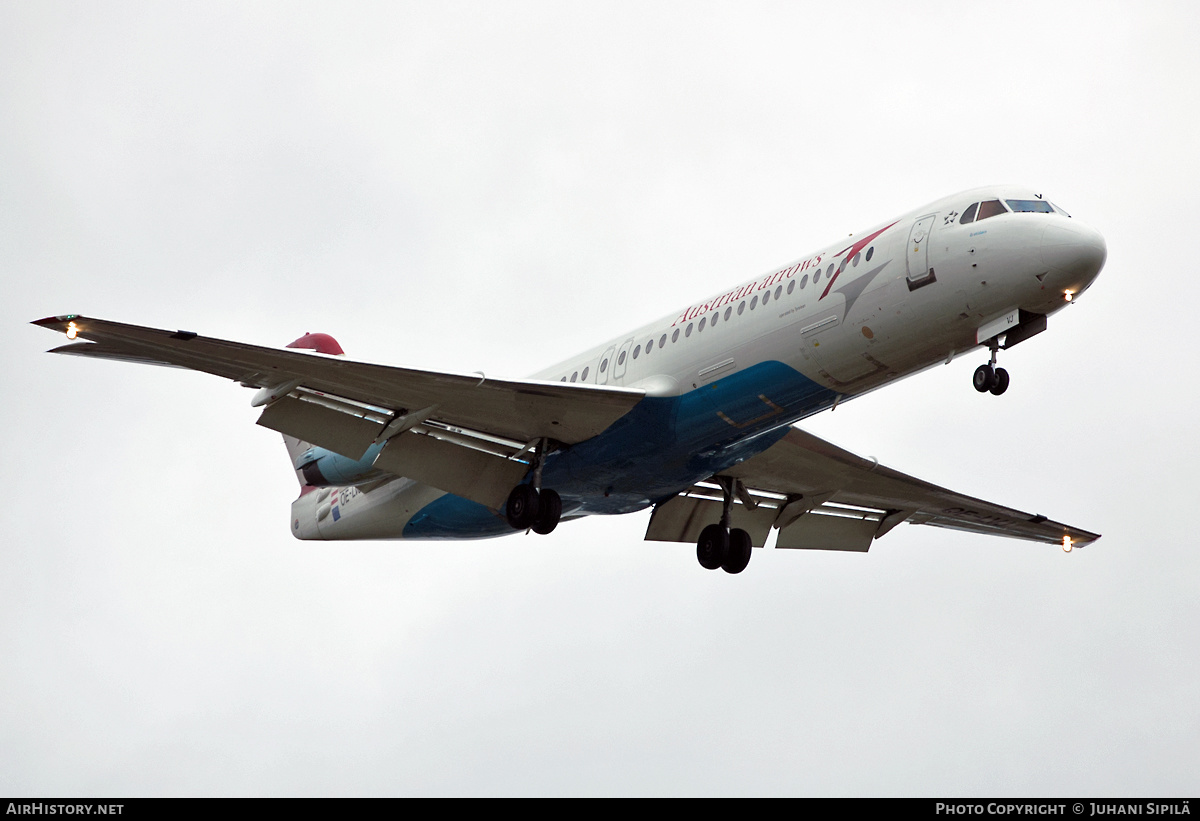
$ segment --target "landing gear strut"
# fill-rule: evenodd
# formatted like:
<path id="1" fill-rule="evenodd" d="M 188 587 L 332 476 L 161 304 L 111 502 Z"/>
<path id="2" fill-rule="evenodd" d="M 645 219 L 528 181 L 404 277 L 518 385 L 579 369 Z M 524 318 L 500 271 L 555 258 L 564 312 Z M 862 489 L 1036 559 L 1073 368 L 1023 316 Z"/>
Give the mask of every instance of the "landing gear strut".
<path id="1" fill-rule="evenodd" d="M 991 353 L 990 362 L 977 368 L 973 376 L 973 384 L 976 390 L 982 393 L 989 392 L 997 396 L 1003 394 L 1008 388 L 1010 381 L 1009 373 L 1004 369 L 996 367 L 997 355 L 999 344 L 995 338 L 989 342 Z"/>
<path id="2" fill-rule="evenodd" d="M 515 530 L 526 530 L 531 529 L 538 534 L 547 535 L 556 528 L 562 514 L 562 503 L 559 494 L 552 489 L 541 488 L 541 475 L 547 440 L 542 438 L 534 452 L 534 472 L 532 484 L 519 484 L 511 491 L 506 504 L 505 515 L 508 522 Z"/>
<path id="3" fill-rule="evenodd" d="M 702 531 L 697 543 L 697 558 L 702 567 L 711 570 L 721 568 L 731 574 L 739 573 L 746 568 L 751 557 L 752 543 L 750 535 L 743 529 L 730 529 L 729 525 L 734 493 L 734 480 L 726 477 L 716 477 L 722 488 L 724 497 L 722 517 L 719 523 L 706 526 Z"/>

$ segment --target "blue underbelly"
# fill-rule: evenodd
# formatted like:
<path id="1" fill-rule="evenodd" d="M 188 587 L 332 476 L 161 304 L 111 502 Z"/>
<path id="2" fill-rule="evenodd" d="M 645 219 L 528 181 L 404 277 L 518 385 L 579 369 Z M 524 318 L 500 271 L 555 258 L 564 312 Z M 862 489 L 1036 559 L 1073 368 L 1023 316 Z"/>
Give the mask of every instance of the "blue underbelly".
<path id="1" fill-rule="evenodd" d="M 543 471 L 542 486 L 555 489 L 563 499 L 564 515 L 625 513 L 643 509 L 762 451 L 783 437 L 790 423 L 829 407 L 837 396 L 783 363 L 772 361 L 759 364 L 676 397 L 646 397 L 632 411 L 595 438 L 569 447 L 548 459 Z M 502 517 L 477 504 L 448 494 L 419 511 L 403 530 L 406 538 L 454 538 L 502 535 L 512 531 Z"/>

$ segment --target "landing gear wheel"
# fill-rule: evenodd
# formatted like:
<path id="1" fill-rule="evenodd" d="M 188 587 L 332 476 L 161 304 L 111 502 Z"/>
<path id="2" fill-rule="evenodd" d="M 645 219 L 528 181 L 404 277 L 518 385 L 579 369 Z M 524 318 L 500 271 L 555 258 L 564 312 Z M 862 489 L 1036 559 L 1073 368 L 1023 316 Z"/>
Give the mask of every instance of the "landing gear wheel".
<path id="1" fill-rule="evenodd" d="M 732 529 L 729 534 L 729 544 L 726 556 L 721 566 L 727 573 L 736 574 L 744 570 L 750 561 L 752 550 L 752 543 L 751 538 L 747 531 L 740 529 Z"/>
<path id="2" fill-rule="evenodd" d="M 542 489 L 539 494 L 539 512 L 531 527 L 534 532 L 543 535 L 548 534 L 554 530 L 560 520 L 562 509 L 562 503 L 559 494 L 552 489 Z"/>
<path id="3" fill-rule="evenodd" d="M 537 492 L 531 485 L 524 484 L 514 487 L 507 500 L 505 516 L 510 526 L 517 530 L 525 530 L 531 527 L 537 521 L 540 510 L 539 497 Z"/>
<path id="4" fill-rule="evenodd" d="M 986 364 L 978 367 L 974 373 L 973 378 L 973 385 L 976 390 L 981 393 L 990 391 L 996 383 L 997 378 L 996 373 L 990 364 Z"/>
<path id="5" fill-rule="evenodd" d="M 1008 372 L 1002 368 L 995 369 L 995 382 L 989 389 L 992 394 L 998 396 L 1004 393 L 1007 389 L 1010 382 L 1010 378 Z"/>
<path id="6" fill-rule="evenodd" d="M 730 535 L 727 529 L 718 524 L 708 525 L 703 529 L 697 543 L 697 558 L 702 567 L 710 570 L 714 570 L 722 566 L 727 554 L 730 540 Z"/>

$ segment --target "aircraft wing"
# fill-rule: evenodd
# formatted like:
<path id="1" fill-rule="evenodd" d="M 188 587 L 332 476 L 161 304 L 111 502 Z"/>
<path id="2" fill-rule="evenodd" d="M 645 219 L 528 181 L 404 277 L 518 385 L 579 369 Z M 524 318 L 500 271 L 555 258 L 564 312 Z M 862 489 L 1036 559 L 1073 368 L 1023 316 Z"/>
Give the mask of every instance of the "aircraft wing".
<path id="1" fill-rule="evenodd" d="M 772 528 L 780 529 L 776 547 L 867 551 L 874 539 L 880 538 L 901 522 L 906 522 L 1061 545 L 1068 536 L 1071 546 L 1085 546 L 1101 537 L 1094 533 L 951 491 L 860 457 L 795 427 L 784 438 L 762 453 L 725 471 L 716 479 L 735 482 L 738 501 L 731 514 L 732 526 L 748 530 L 755 546 L 762 546 Z M 647 540 L 694 541 L 703 526 L 719 520 L 723 497 L 718 484 L 704 482 L 657 506 L 646 536 Z"/>
<path id="2" fill-rule="evenodd" d="M 645 395 L 641 390 L 572 383 L 492 379 L 479 374 L 455 374 L 380 365 L 296 350 L 269 348 L 201 336 L 192 332 L 161 330 L 72 315 L 42 319 L 32 323 L 81 340 L 53 349 L 53 353 L 180 367 L 212 374 L 263 389 L 254 404 L 265 405 L 259 424 L 358 460 L 373 442 L 389 441 L 378 467 L 440 487 L 498 508 L 508 490 L 524 473 L 527 465 L 516 460 L 528 444 L 543 438 L 569 444 L 593 438 L 633 408 Z M 479 490 L 480 478 L 495 475 L 490 488 Z"/>

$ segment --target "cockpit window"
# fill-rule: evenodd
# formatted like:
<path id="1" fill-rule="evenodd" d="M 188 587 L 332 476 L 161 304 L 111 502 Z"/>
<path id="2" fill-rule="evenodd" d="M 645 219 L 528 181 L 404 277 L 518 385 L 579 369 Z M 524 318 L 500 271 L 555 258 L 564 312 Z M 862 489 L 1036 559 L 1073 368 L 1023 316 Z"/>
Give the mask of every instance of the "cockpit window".
<path id="1" fill-rule="evenodd" d="M 1072 216 L 1058 205 L 1051 203 L 1054 209 L 1059 213 L 1069 218 Z"/>
<path id="2" fill-rule="evenodd" d="M 974 203 L 965 210 L 960 220 L 960 224 L 967 224 L 973 222 L 975 219 L 976 213 L 979 203 Z"/>
<path id="3" fill-rule="evenodd" d="M 1016 200 L 1010 199 L 1005 201 L 1010 209 L 1015 212 L 1026 212 L 1053 213 L 1053 208 L 1049 202 L 1042 200 Z"/>
<path id="4" fill-rule="evenodd" d="M 980 203 L 977 220 L 982 220 L 994 216 L 1006 213 L 1004 205 L 998 200 L 989 200 Z"/>

